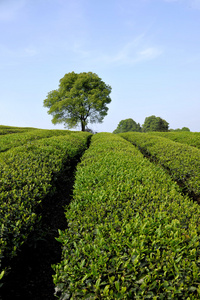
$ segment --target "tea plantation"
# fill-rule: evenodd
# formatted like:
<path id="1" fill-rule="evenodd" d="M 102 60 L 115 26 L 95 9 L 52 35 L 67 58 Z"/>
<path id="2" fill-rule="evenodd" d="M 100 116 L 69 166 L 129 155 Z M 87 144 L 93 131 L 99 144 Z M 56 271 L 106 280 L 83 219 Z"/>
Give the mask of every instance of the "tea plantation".
<path id="1" fill-rule="evenodd" d="M 1 283 L 5 282 L 8 275 L 13 257 L 17 257 L 22 246 L 41 218 L 37 208 L 43 205 L 43 199 L 49 194 L 54 195 L 59 174 L 64 174 L 64 165 L 73 161 L 73 157 L 79 157 L 81 161 L 77 164 L 71 204 L 64 207 L 67 226 L 65 230 L 58 228 L 59 236 L 55 238 L 59 242 L 62 253 L 61 261 L 51 266 L 54 271 L 53 281 L 56 299 L 200 299 L 200 250 L 199 246 L 200 232 L 200 208 L 198 202 L 200 198 L 200 151 L 198 147 L 199 134 L 187 133 L 183 139 L 179 132 L 161 136 L 157 133 L 125 133 L 121 134 L 101 133 L 93 135 L 86 132 L 75 132 L 64 130 L 45 130 L 30 128 L 21 128 L 0 126 L 0 162 L 1 166 L 0 187 L 1 208 L 0 213 L 0 249 Z"/>

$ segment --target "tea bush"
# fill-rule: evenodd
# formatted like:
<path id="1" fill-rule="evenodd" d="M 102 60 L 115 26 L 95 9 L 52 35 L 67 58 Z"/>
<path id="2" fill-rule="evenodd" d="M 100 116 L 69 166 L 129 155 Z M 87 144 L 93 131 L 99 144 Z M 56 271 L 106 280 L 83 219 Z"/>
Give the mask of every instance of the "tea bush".
<path id="1" fill-rule="evenodd" d="M 200 150 L 191 146 L 172 141 L 168 139 L 158 136 L 149 134 L 137 133 L 123 133 L 125 134 L 120 134 L 121 136 L 135 145 L 145 154 L 149 156 L 153 160 L 157 162 L 163 167 L 168 170 L 173 179 L 181 184 L 185 193 L 193 194 L 200 202 Z"/>
<path id="2" fill-rule="evenodd" d="M 177 142 L 189 145 L 190 146 L 196 147 L 196 148 L 200 149 L 200 132 L 151 132 L 150 134 L 156 135 L 167 138 L 176 142 Z"/>
<path id="3" fill-rule="evenodd" d="M 34 130 L 22 131 L 15 133 L 10 134 L 6 134 L 2 136 L 0 134 L 0 152 L 3 152 L 8 150 L 12 148 L 31 143 L 37 140 L 50 137 L 56 136 L 67 135 L 68 135 L 72 132 L 65 130 L 46 130 L 36 129 Z"/>
<path id="4" fill-rule="evenodd" d="M 71 160 L 78 155 L 80 156 L 87 147 L 88 139 L 92 134 L 87 133 L 77 132 L 77 133 L 59 136 L 52 136 L 48 138 L 36 139 L 30 143 L 25 143 L 25 145 L 17 147 L 13 147 L 9 150 L 0 154 L 0 203 L 1 207 L 0 214 L 0 277 L 3 277 L 6 269 L 5 261 L 9 261 L 16 254 L 18 249 L 22 245 L 33 228 L 38 217 L 36 213 L 36 209 L 43 199 L 51 189 L 54 177 L 61 171 L 65 162 Z M 35 137 L 38 137 L 37 133 Z"/>
<path id="5" fill-rule="evenodd" d="M 22 132 L 26 132 L 32 130 L 36 129 L 35 128 L 27 127 L 16 127 L 10 126 L 0 125 L 0 135 L 4 135 L 13 133 Z"/>
<path id="6" fill-rule="evenodd" d="M 199 223 L 200 209 L 198 205 L 180 193 L 180 188 L 162 168 L 153 164 L 141 154 L 139 150 L 124 139 L 117 135 L 106 133 L 98 133 L 92 137 L 89 149 L 85 151 L 80 164 L 78 164 L 74 189 L 73 200 L 66 210 L 66 216 L 68 223 L 68 230 L 60 231 L 58 240 L 62 243 L 62 261 L 53 267 L 55 271 L 54 280 L 56 293 L 60 300 L 73 299 L 200 299 L 200 254 L 199 241 L 200 227 Z"/>

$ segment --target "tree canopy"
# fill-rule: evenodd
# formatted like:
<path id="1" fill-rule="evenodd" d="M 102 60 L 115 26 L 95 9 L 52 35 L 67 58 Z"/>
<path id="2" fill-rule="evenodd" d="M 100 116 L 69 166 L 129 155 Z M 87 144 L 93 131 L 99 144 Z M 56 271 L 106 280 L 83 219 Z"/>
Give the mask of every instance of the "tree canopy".
<path id="1" fill-rule="evenodd" d="M 47 97 L 43 103 L 44 107 L 50 108 L 47 113 L 53 115 L 52 123 L 55 124 L 60 123 L 64 123 L 65 127 L 71 128 L 75 127 L 81 124 L 81 130 L 85 132 L 86 126 L 89 122 L 91 123 L 102 122 L 104 117 L 107 115 L 108 108 L 106 105 L 110 103 L 111 99 L 109 95 L 111 92 L 111 87 L 103 82 L 101 78 L 99 78 L 97 74 L 91 72 L 85 73 L 87 72 L 79 73 L 72 72 L 66 74 L 60 80 L 59 88 L 48 93 Z"/>
<path id="2" fill-rule="evenodd" d="M 153 131 L 157 131 L 164 132 L 168 131 L 169 123 L 163 119 L 159 117 L 152 115 L 153 116 L 146 117 L 143 125 L 142 126 L 142 131 L 146 132 Z"/>
<path id="3" fill-rule="evenodd" d="M 187 127 L 182 127 L 182 129 L 179 128 L 175 129 L 170 129 L 170 131 L 186 131 L 190 132 L 190 129 Z"/>
<path id="4" fill-rule="evenodd" d="M 141 129 L 140 124 L 135 122 L 133 119 L 129 118 L 130 119 L 121 120 L 118 125 L 116 129 L 112 132 L 116 134 L 117 133 L 127 132 L 132 131 L 141 131 Z"/>

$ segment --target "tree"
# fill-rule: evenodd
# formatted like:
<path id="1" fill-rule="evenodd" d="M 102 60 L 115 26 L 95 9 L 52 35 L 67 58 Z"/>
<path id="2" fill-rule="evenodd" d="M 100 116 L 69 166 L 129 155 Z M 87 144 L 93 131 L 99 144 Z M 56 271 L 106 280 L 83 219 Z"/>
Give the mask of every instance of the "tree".
<path id="1" fill-rule="evenodd" d="M 50 108 L 47 113 L 53 115 L 52 123 L 55 124 L 64 122 L 64 125 L 69 128 L 73 128 L 81 124 L 82 131 L 85 131 L 86 126 L 88 122 L 93 123 L 97 122 L 101 123 L 103 119 L 107 114 L 108 109 L 106 105 L 110 103 L 111 99 L 109 95 L 111 92 L 111 87 L 103 82 L 95 73 L 89 72 L 88 73 L 84 72 L 79 74 L 73 72 L 65 74 L 60 80 L 59 88 L 48 93 L 47 97 L 43 103 L 44 107 Z"/>
<path id="2" fill-rule="evenodd" d="M 190 129 L 187 127 L 182 127 L 182 129 L 179 128 L 175 129 L 170 129 L 170 131 L 186 131 L 190 132 Z"/>
<path id="3" fill-rule="evenodd" d="M 149 117 L 146 117 L 143 125 L 142 126 L 142 131 L 146 132 L 153 131 L 157 131 L 164 132 L 168 131 L 168 129 L 169 123 L 167 122 L 163 119 L 159 117 L 153 115 Z"/>
<path id="4" fill-rule="evenodd" d="M 190 129 L 187 127 L 182 127 L 181 131 L 186 131 L 190 132 Z"/>
<path id="5" fill-rule="evenodd" d="M 112 132 L 116 134 L 117 133 L 127 132 L 132 131 L 141 131 L 141 128 L 139 123 L 137 124 L 133 119 L 129 118 L 130 119 L 121 120 L 118 125 L 116 129 Z"/>

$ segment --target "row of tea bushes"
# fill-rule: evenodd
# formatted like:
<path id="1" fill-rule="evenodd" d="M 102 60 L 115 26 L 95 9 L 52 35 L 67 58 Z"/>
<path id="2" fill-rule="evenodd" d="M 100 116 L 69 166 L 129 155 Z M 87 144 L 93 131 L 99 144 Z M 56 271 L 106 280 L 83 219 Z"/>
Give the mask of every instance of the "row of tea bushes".
<path id="1" fill-rule="evenodd" d="M 36 130 L 23 131 L 15 133 L 10 134 L 0 135 L 0 152 L 3 152 L 8 150 L 14 147 L 16 147 L 30 143 L 34 142 L 34 141 L 39 139 L 46 138 L 54 136 L 69 135 L 71 132 L 67 130 L 52 130 L 34 129 Z"/>
<path id="2" fill-rule="evenodd" d="M 10 126 L 0 125 L 0 135 L 10 134 L 13 133 L 22 132 L 26 132 L 32 130 L 36 129 L 35 128 L 27 127 L 16 127 Z"/>
<path id="3" fill-rule="evenodd" d="M 63 245 L 62 261 L 54 267 L 54 281 L 56 293 L 60 300 L 75 299 L 200 299 L 200 284 L 199 280 L 200 268 L 200 250 L 199 246 L 200 230 L 199 220 L 200 214 L 200 207 L 188 198 L 181 195 L 179 187 L 163 169 L 155 165 L 142 155 L 139 150 L 130 143 L 118 135 L 107 133 L 98 133 L 92 137 L 89 149 L 85 151 L 81 162 L 77 167 L 73 199 L 66 211 L 66 216 L 68 223 L 68 229 L 64 231 L 59 231 L 59 240 Z"/>
<path id="4" fill-rule="evenodd" d="M 157 135 L 163 137 L 169 138 L 169 139 L 174 141 L 177 142 L 189 145 L 197 148 L 200 149 L 200 132 L 152 132 L 149 134 Z"/>
<path id="5" fill-rule="evenodd" d="M 16 254 L 18 249 L 22 245 L 33 228 L 38 217 L 36 213 L 36 209 L 43 199 L 49 192 L 53 184 L 53 180 L 62 169 L 65 162 L 72 160 L 76 155 L 80 156 L 87 147 L 89 138 L 92 134 L 79 132 L 63 136 L 59 136 L 38 140 L 31 144 L 19 147 L 15 147 L 5 152 L 0 154 L 0 239 L 0 275 L 3 276 L 9 260 Z"/>
<path id="6" fill-rule="evenodd" d="M 169 171 L 173 179 L 182 185 L 184 191 L 195 196 L 196 198 L 200 200 L 200 150 L 196 148 L 187 145 L 172 141 L 166 138 L 149 134 L 128 132 L 119 135 L 121 136 L 135 145 L 145 154 L 149 156 L 151 159 L 156 161 L 166 169 Z"/>

